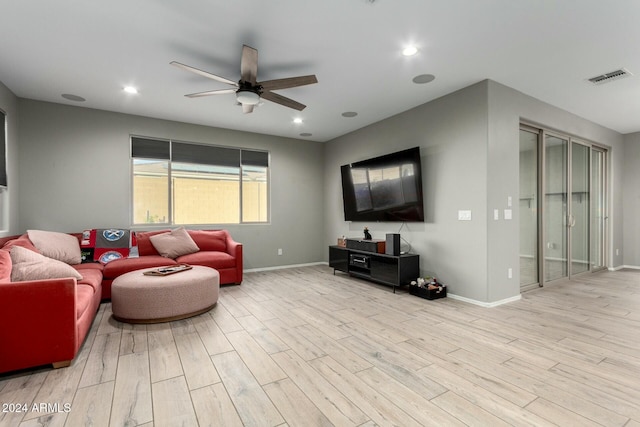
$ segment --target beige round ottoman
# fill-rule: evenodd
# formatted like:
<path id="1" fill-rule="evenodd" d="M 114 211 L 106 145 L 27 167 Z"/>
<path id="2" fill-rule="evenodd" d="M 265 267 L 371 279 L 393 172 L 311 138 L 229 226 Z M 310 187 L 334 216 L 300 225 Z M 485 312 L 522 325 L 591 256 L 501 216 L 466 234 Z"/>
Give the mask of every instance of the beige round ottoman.
<path id="1" fill-rule="evenodd" d="M 192 269 L 164 276 L 150 276 L 142 274 L 150 269 L 132 271 L 116 278 L 112 284 L 111 298 L 113 317 L 117 320 L 129 323 L 156 323 L 182 319 L 203 313 L 211 309 L 217 303 L 219 292 L 219 274 L 217 270 L 207 267 L 193 265 Z"/>

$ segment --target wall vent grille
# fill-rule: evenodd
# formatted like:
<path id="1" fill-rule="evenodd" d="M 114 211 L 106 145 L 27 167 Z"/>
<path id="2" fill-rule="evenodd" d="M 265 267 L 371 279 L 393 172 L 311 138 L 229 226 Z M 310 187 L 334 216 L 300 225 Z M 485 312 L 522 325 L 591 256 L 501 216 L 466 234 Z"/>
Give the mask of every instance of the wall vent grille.
<path id="1" fill-rule="evenodd" d="M 588 81 L 596 85 L 600 85 L 631 76 L 634 75 L 626 69 L 622 68 L 623 69 L 616 70 L 608 73 L 593 77 L 588 79 Z"/>

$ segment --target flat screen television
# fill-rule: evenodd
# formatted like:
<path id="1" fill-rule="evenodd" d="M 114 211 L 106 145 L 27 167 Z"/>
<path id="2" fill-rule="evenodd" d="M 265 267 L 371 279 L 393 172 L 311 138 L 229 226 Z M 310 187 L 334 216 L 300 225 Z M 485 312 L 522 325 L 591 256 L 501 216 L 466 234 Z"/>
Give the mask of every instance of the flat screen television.
<path id="1" fill-rule="evenodd" d="M 345 220 L 363 222 L 369 221 L 390 222 L 424 222 L 424 217 L 420 151 L 419 147 L 408 149 L 342 166 L 341 170 L 344 210 Z"/>

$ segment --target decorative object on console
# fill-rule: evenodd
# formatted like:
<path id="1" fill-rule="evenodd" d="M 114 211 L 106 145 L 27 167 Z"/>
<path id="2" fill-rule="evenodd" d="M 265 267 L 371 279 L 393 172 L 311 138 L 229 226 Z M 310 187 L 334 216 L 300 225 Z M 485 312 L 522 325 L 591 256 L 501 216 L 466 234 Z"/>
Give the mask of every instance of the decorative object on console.
<path id="1" fill-rule="evenodd" d="M 367 227 L 365 227 L 364 230 L 364 240 L 372 240 L 372 236 L 369 231 Z"/>
<path id="2" fill-rule="evenodd" d="M 385 254 L 390 255 L 396 256 L 400 255 L 400 234 L 396 233 L 387 233 L 386 235 Z"/>

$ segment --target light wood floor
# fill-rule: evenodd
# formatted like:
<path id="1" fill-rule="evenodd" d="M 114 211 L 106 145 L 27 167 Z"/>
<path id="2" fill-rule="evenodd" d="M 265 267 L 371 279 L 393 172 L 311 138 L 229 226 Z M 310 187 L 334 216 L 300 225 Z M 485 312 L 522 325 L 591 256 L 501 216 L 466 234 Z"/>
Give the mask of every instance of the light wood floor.
<path id="1" fill-rule="evenodd" d="M 133 326 L 113 321 L 109 302 L 103 304 L 78 357 L 69 368 L 55 370 L 48 368 L 0 377 L 0 404 L 27 404 L 29 412 L 0 412 L 0 426 L 240 426 L 377 426 L 477 425 L 640 426 L 640 272 L 626 271 L 599 273 L 524 294 L 522 300 L 495 308 L 484 308 L 449 299 L 429 301 L 342 275 L 325 266 L 246 274 L 243 285 L 222 288 L 218 305 L 211 312 L 186 320 L 154 325 Z M 45 404 L 41 412 L 33 411 L 33 404 Z"/>

